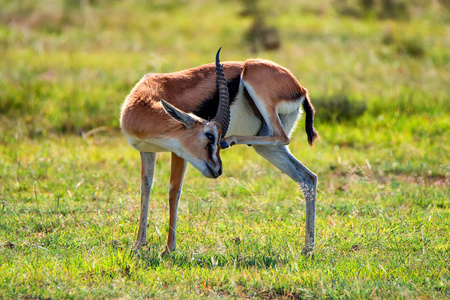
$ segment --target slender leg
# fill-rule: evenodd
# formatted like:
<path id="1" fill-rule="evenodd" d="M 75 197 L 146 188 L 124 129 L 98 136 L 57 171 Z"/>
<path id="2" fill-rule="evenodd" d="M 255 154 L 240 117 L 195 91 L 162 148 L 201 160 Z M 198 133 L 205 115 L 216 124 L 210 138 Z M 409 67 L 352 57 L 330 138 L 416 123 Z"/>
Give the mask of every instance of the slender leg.
<path id="1" fill-rule="evenodd" d="M 176 246 L 176 235 L 177 213 L 178 202 L 180 197 L 181 193 L 185 170 L 186 170 L 186 160 L 173 153 L 172 154 L 171 175 L 170 179 L 169 198 L 169 208 L 170 212 L 169 229 L 167 244 L 163 252 L 161 252 L 161 255 L 165 255 L 175 250 Z"/>
<path id="2" fill-rule="evenodd" d="M 141 209 L 139 223 L 139 229 L 136 241 L 134 245 L 134 250 L 136 251 L 140 249 L 146 242 L 146 233 L 148 220 L 148 216 L 149 202 L 152 185 L 156 159 L 156 153 L 148 152 L 141 152 Z"/>
<path id="3" fill-rule="evenodd" d="M 305 246 L 302 251 L 307 254 L 314 248 L 315 230 L 315 211 L 317 182 L 317 176 L 309 170 L 291 154 L 287 146 L 257 146 L 253 146 L 257 153 L 272 163 L 272 164 L 292 178 L 301 188 L 304 194 L 306 202 L 306 229 Z"/>
<path id="4" fill-rule="evenodd" d="M 227 148 L 230 146 L 241 144 L 256 145 L 275 145 L 273 146 L 282 145 L 288 145 L 290 141 L 288 137 L 280 135 L 274 136 L 231 136 L 226 138 L 221 141 L 222 148 Z"/>
<path id="5" fill-rule="evenodd" d="M 286 134 L 280 122 L 278 117 L 275 122 L 269 126 L 267 122 L 264 122 L 257 136 L 230 136 L 221 140 L 221 148 L 227 148 L 234 145 L 241 144 L 255 145 L 274 146 L 288 145 L 290 143 L 290 139 Z"/>

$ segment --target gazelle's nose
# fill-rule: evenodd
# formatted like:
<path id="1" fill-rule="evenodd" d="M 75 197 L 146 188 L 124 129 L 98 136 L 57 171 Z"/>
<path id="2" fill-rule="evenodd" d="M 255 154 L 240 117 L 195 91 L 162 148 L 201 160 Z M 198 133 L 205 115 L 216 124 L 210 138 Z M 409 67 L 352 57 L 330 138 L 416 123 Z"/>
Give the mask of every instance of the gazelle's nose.
<path id="1" fill-rule="evenodd" d="M 217 170 L 216 168 L 213 173 L 213 177 L 216 178 L 220 177 L 222 174 L 222 168 L 220 165 Z"/>

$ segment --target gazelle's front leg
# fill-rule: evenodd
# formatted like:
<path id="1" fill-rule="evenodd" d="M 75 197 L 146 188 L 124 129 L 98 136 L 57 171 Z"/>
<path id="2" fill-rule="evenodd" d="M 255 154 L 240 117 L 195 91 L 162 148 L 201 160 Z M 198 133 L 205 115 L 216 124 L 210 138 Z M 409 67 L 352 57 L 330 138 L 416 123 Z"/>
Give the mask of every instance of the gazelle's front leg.
<path id="1" fill-rule="evenodd" d="M 240 144 L 257 145 L 277 146 L 280 145 L 287 145 L 290 143 L 290 139 L 286 136 L 277 136 L 231 136 L 223 139 L 220 143 L 222 148 L 227 148 L 231 146 Z"/>
<path id="2" fill-rule="evenodd" d="M 141 207 L 139 223 L 139 229 L 137 239 L 134 245 L 134 250 L 136 251 L 140 249 L 146 242 L 146 233 L 148 220 L 148 216 L 149 202 L 152 185 L 156 159 L 156 153 L 148 152 L 141 152 Z"/>
<path id="3" fill-rule="evenodd" d="M 169 208 L 170 212 L 169 229 L 167 244 L 163 252 L 161 252 L 161 255 L 165 255 L 175 250 L 176 246 L 176 234 L 177 212 L 178 203 L 181 193 L 185 170 L 186 170 L 186 160 L 173 153 L 172 154 L 171 175 L 170 179 L 169 196 Z"/>
<path id="4" fill-rule="evenodd" d="M 315 214 L 317 185 L 317 176 L 297 160 L 290 152 L 287 146 L 254 146 L 255 151 L 262 156 L 283 172 L 292 178 L 300 187 L 304 193 L 306 204 L 306 227 L 305 246 L 302 251 L 307 254 L 314 248 L 315 238 Z"/>

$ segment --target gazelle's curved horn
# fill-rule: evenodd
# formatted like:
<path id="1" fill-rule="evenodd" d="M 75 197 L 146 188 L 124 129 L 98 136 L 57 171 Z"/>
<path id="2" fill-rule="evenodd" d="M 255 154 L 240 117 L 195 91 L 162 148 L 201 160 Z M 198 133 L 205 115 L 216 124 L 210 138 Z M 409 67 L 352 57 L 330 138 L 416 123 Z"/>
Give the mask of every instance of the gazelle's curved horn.
<path id="1" fill-rule="evenodd" d="M 230 102 L 229 95 L 226 78 L 223 72 L 222 65 L 220 64 L 219 55 L 221 48 L 218 49 L 216 56 L 216 67 L 217 81 L 217 85 L 219 96 L 219 103 L 217 113 L 214 119 L 221 129 L 222 133 L 221 138 L 224 138 L 229 126 L 230 118 Z"/>

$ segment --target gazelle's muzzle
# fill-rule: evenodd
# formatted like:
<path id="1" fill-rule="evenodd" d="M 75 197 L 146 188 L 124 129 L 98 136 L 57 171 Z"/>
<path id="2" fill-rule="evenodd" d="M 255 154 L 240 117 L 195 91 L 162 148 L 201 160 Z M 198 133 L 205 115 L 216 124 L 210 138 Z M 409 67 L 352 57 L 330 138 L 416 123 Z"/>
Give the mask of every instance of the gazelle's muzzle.
<path id="1" fill-rule="evenodd" d="M 220 165 L 215 166 L 215 167 L 208 163 L 205 164 L 206 167 L 202 173 L 205 177 L 212 178 L 217 178 L 222 175 L 222 166 Z"/>

